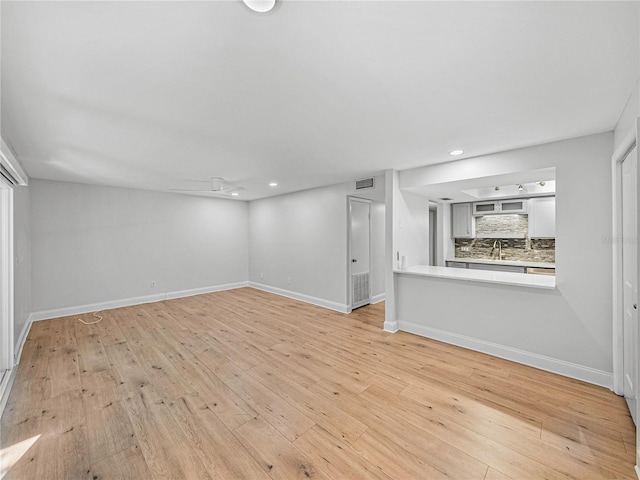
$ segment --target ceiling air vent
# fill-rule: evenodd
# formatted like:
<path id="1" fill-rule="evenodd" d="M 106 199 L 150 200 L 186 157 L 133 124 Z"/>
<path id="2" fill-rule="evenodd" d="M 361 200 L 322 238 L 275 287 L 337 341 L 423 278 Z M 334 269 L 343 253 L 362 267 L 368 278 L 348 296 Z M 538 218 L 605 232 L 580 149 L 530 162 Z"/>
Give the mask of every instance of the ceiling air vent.
<path id="1" fill-rule="evenodd" d="M 374 187 L 374 178 L 368 178 L 366 179 L 356 180 L 356 190 L 367 189 L 375 188 Z"/>
<path id="2" fill-rule="evenodd" d="M 445 201 L 450 201 L 454 199 L 446 197 L 445 197 L 441 197 L 443 198 L 440 198 L 440 200 Z"/>

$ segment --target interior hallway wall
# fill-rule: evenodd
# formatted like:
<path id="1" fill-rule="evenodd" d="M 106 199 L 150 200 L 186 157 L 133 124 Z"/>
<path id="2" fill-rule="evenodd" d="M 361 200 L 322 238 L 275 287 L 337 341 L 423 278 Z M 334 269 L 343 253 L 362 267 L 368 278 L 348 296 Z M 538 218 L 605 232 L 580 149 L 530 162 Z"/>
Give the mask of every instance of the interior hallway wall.
<path id="1" fill-rule="evenodd" d="M 375 301 L 383 299 L 385 294 L 384 263 L 385 257 L 384 244 L 385 246 L 385 204 L 380 202 L 372 202 L 371 207 L 371 280 L 372 299 Z"/>
<path id="2" fill-rule="evenodd" d="M 384 201 L 384 180 L 376 177 L 375 189 L 371 191 L 355 191 L 351 182 L 297 192 L 250 202 L 250 257 L 249 279 L 255 286 L 344 312 L 349 310 L 347 291 L 347 267 L 348 195 L 380 202 Z M 384 280 L 376 278 L 385 269 L 377 264 L 383 258 L 377 253 L 384 241 L 383 232 L 384 217 L 380 206 L 373 206 L 372 235 L 382 234 L 372 248 L 373 257 L 372 274 L 373 293 L 379 296 Z"/>

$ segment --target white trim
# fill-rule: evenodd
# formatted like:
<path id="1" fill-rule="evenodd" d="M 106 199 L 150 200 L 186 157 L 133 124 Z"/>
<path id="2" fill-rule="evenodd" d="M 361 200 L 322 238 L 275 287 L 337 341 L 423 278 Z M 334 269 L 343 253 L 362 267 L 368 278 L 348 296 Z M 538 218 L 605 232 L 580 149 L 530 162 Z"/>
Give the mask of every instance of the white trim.
<path id="1" fill-rule="evenodd" d="M 384 331 L 392 333 L 396 333 L 399 330 L 398 325 L 398 321 L 389 321 L 385 320 L 383 328 Z"/>
<path id="2" fill-rule="evenodd" d="M 382 293 L 371 297 L 371 302 L 369 303 L 374 304 L 379 303 L 385 300 L 385 293 Z"/>
<path id="3" fill-rule="evenodd" d="M 15 378 L 17 370 L 16 368 L 13 368 L 8 374 L 5 379 L 4 377 L 0 386 L 0 416 L 2 416 L 3 412 L 8 400 Z"/>
<path id="4" fill-rule="evenodd" d="M 225 284 L 207 287 L 198 288 L 173 292 L 166 293 L 166 300 L 181 298 L 198 295 L 223 291 L 236 289 L 250 286 L 248 281 L 246 281 L 227 284 Z"/>
<path id="5" fill-rule="evenodd" d="M 3 342 L 0 346 L 0 370 L 11 370 L 14 365 L 13 341 L 14 335 L 14 276 L 13 272 L 14 266 L 13 243 L 13 188 L 0 177 L 0 221 L 0 265 L 5 266 L 0 268 L 0 342 Z"/>
<path id="6" fill-rule="evenodd" d="M 248 282 L 236 282 L 238 283 L 225 284 L 207 287 L 143 296 L 97 303 L 35 312 L 30 315 L 30 321 L 37 321 L 66 316 L 75 315 L 99 311 L 124 307 L 149 303 L 172 299 L 181 298 L 206 293 L 215 292 L 240 288 L 249 286 Z"/>
<path id="7" fill-rule="evenodd" d="M 372 202 L 373 201 L 352 196 L 348 196 L 347 199 L 348 204 L 347 207 L 347 261 L 347 300 L 349 307 L 348 314 L 354 309 L 368 304 L 367 302 L 362 302 L 357 305 L 354 305 L 353 299 L 352 248 L 351 236 L 352 224 L 352 202 L 368 204 L 369 208 L 368 216 L 369 238 L 369 244 L 368 248 L 369 256 L 369 303 L 372 303 L 371 292 L 372 280 L 371 276 L 372 268 L 371 238 L 372 234 L 371 207 Z"/>
<path id="8" fill-rule="evenodd" d="M 484 353 L 547 371 L 601 386 L 611 388 L 612 380 L 612 374 L 604 371 L 522 350 L 513 348 L 458 334 L 402 320 L 398 320 L 398 325 L 400 330 Z"/>
<path id="9" fill-rule="evenodd" d="M 28 185 L 28 177 L 21 164 L 14 154 L 10 147 L 6 143 L 3 139 L 0 138 L 0 162 L 11 175 L 17 184 L 18 185 L 24 186 Z"/>
<path id="10" fill-rule="evenodd" d="M 640 467 L 637 465 L 635 465 L 634 468 L 636 474 L 638 478 L 639 480 L 640 478 Z"/>
<path id="11" fill-rule="evenodd" d="M 19 364 L 23 348 L 29 333 L 31 326 L 33 322 L 31 315 L 30 315 L 22 330 L 15 348 L 14 362 L 15 366 Z"/>
<path id="12" fill-rule="evenodd" d="M 249 287 L 283 296 L 311 304 L 343 313 L 350 313 L 351 310 L 348 305 L 339 303 L 324 299 L 300 293 L 282 289 L 254 282 L 249 282 Z"/>
<path id="13" fill-rule="evenodd" d="M 622 251 L 621 244 L 615 240 L 622 237 L 622 191 L 621 187 L 622 177 L 622 163 L 636 144 L 636 128 L 630 130 L 612 155 L 612 281 L 612 297 L 613 357 L 612 390 L 619 395 L 623 395 L 624 356 L 623 345 L 623 317 L 622 278 Z"/>

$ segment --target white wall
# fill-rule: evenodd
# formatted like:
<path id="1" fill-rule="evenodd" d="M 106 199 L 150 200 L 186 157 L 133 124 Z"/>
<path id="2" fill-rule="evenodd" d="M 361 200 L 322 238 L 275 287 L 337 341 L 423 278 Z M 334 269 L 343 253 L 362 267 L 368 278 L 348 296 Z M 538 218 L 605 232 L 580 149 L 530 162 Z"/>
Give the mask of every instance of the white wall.
<path id="1" fill-rule="evenodd" d="M 459 180 L 479 175 L 500 174 L 556 166 L 557 196 L 557 230 L 556 241 L 557 289 L 552 293 L 522 287 L 518 289 L 455 281 L 414 279 L 398 282 L 396 296 L 398 322 L 401 329 L 409 324 L 441 330 L 537 355 L 541 355 L 610 374 L 612 370 L 611 280 L 612 262 L 611 244 L 607 240 L 611 235 L 611 161 L 613 134 L 606 133 L 401 172 L 399 184 L 408 186 L 426 182 Z"/>
<path id="2" fill-rule="evenodd" d="M 624 109 L 619 119 L 614 131 L 614 149 L 619 145 L 627 134 L 632 131 L 635 131 L 636 125 L 636 120 L 640 115 L 640 79 L 636 84 L 628 99 Z"/>
<path id="3" fill-rule="evenodd" d="M 384 249 L 385 243 L 385 204 L 378 202 L 372 202 L 371 207 L 371 287 L 373 299 L 381 299 L 385 295 L 384 264 L 385 253 Z"/>
<path id="4" fill-rule="evenodd" d="M 352 182 L 298 192 L 250 202 L 250 240 L 249 255 L 250 261 L 249 280 L 257 286 L 342 311 L 348 311 L 347 280 L 347 261 L 348 195 L 379 201 L 384 198 L 384 180 L 376 177 L 376 190 L 367 192 L 355 191 Z M 374 252 L 371 281 L 375 285 L 380 284 L 375 274 L 384 268 L 377 265 L 380 257 Z M 373 234 L 380 233 L 380 208 L 375 207 Z M 379 249 L 381 241 L 371 248 Z"/>
<path id="5" fill-rule="evenodd" d="M 250 261 L 249 280 L 261 285 L 310 297 L 309 301 L 324 303 L 327 307 L 345 311 L 347 303 L 347 193 L 344 184 L 310 190 L 250 202 L 250 242 L 249 253 Z"/>
<path id="6" fill-rule="evenodd" d="M 428 265 L 429 253 L 429 201 L 425 198 L 412 193 L 400 190 L 397 183 L 393 190 L 393 250 L 396 260 L 399 252 L 400 259 L 405 255 L 407 267 L 418 265 Z M 403 174 L 400 171 L 399 178 Z"/>
<path id="7" fill-rule="evenodd" d="M 195 289 L 201 289 L 247 281 L 248 267 L 248 206 L 246 202 L 117 188 L 38 180 L 31 180 L 32 306 L 36 316 L 38 312 L 105 303 Z M 151 287 L 151 281 L 156 281 L 155 289 Z"/>
<path id="8" fill-rule="evenodd" d="M 14 341 L 15 351 L 17 355 L 22 335 L 26 334 L 26 329 L 31 311 L 31 245 L 30 222 L 30 200 L 29 187 L 22 187 L 18 186 L 13 188 L 14 218 Z"/>

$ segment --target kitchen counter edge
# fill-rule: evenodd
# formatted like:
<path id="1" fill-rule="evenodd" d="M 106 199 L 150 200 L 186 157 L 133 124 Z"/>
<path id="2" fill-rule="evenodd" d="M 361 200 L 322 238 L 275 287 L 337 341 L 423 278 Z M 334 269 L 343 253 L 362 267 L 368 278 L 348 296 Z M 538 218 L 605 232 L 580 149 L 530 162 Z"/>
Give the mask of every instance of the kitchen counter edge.
<path id="1" fill-rule="evenodd" d="M 556 289 L 556 276 L 534 275 L 522 273 L 505 272 L 481 270 L 471 270 L 437 266 L 419 265 L 402 270 L 395 269 L 393 273 L 458 280 L 470 282 L 480 282 L 507 285 L 528 287 L 546 289 Z"/>

